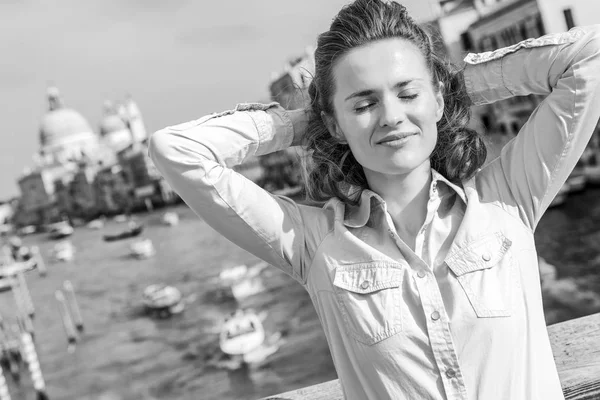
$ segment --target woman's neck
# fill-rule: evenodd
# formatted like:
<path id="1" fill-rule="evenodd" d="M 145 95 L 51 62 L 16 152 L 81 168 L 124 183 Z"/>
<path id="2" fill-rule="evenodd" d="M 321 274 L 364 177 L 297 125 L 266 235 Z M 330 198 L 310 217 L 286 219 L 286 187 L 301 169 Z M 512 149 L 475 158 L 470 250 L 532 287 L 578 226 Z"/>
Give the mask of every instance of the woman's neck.
<path id="1" fill-rule="evenodd" d="M 385 202 L 398 234 L 414 249 L 414 239 L 425 220 L 427 211 L 427 205 L 429 198 L 429 190 L 431 182 L 431 167 L 429 161 L 425 163 L 404 175 L 386 175 L 365 170 L 365 174 L 371 190 L 378 194 Z"/>

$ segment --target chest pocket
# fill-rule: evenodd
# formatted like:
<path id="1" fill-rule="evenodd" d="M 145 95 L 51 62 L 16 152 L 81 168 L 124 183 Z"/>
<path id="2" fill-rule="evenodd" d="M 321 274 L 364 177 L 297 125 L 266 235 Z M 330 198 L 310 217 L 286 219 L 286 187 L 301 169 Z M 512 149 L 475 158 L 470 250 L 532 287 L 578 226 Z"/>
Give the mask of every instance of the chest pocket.
<path id="1" fill-rule="evenodd" d="M 474 242 L 462 250 L 454 254 L 446 260 L 446 264 L 452 270 L 464 291 L 478 318 L 503 317 L 509 317 L 512 313 L 517 283 L 514 263 L 510 249 L 512 242 L 500 232 L 494 232 Z"/>
<path id="2" fill-rule="evenodd" d="M 383 261 L 337 266 L 333 283 L 335 295 L 342 315 L 347 333 L 360 342 L 368 345 L 372 345 L 402 331 L 402 294 L 401 290 L 404 268 L 403 264 Z"/>

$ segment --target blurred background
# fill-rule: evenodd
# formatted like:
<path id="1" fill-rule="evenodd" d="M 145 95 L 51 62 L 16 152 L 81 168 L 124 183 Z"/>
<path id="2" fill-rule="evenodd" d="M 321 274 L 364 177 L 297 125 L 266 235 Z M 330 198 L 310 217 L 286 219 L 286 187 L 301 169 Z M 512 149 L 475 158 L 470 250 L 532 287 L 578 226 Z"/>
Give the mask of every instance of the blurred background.
<path id="1" fill-rule="evenodd" d="M 147 155 L 147 138 L 158 129 L 234 107 L 237 102 L 277 102 L 290 109 L 306 106 L 308 86 L 314 71 L 315 36 L 324 31 L 346 0 L 273 0 L 216 2 L 86 1 L 65 0 L 52 3 L 33 0 L 0 2 L 0 120 L 3 125 L 0 150 L 0 361 L 0 399 L 68 399 L 255 399 L 337 378 L 325 338 L 307 293 L 292 279 L 223 239 L 187 208 L 157 172 Z M 599 144 L 597 131 L 577 166 L 540 223 L 536 233 L 547 325 L 600 312 L 600 185 Z M 404 0 L 409 12 L 437 37 L 436 46 L 458 64 L 468 52 L 485 52 L 530 38 L 600 22 L 600 3 L 592 0 Z M 488 138 L 490 161 L 514 137 L 542 98 L 531 95 L 472 109 L 472 125 Z M 269 191 L 304 201 L 296 148 L 251 160 L 236 169 Z"/>

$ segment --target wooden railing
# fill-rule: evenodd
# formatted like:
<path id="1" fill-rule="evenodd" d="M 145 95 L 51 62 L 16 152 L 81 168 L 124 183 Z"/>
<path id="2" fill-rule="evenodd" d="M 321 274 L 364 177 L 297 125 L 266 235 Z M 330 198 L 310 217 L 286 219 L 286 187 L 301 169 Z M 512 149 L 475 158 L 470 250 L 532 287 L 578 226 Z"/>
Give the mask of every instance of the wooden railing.
<path id="1" fill-rule="evenodd" d="M 587 316 L 548 326 L 549 335 L 564 395 L 567 400 L 587 400 L 600 399 L 600 313 Z M 327 382 L 268 397 L 261 400 L 343 400 L 341 389 L 337 379 Z"/>

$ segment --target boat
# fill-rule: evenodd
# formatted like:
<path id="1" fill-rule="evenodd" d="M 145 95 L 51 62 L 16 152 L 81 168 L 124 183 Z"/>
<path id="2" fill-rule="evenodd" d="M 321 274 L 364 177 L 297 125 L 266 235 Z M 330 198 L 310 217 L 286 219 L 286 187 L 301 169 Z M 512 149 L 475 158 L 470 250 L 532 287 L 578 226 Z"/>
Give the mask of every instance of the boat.
<path id="1" fill-rule="evenodd" d="M 265 340 L 266 336 L 262 323 L 258 316 L 252 312 L 248 312 L 238 309 L 231 318 L 226 319 L 220 333 L 219 346 L 223 353 L 233 356 L 242 356 L 253 351 L 258 349 L 262 345 Z"/>
<path id="2" fill-rule="evenodd" d="M 151 284 L 143 290 L 142 301 L 147 314 L 153 317 L 166 318 L 182 312 L 185 307 L 181 292 L 175 287 L 162 284 Z"/>
<path id="3" fill-rule="evenodd" d="M 262 322 L 266 316 L 266 312 L 258 316 L 253 310 L 246 310 L 238 309 L 230 317 L 226 318 L 220 332 L 219 345 L 221 351 L 224 357 L 210 362 L 215 366 L 232 370 L 238 369 L 245 365 L 251 366 L 255 366 L 259 365 L 263 362 L 271 355 L 278 351 L 283 342 L 282 336 L 281 332 L 276 332 L 270 335 L 267 334 L 263 326 Z"/>
<path id="4" fill-rule="evenodd" d="M 136 258 L 140 259 L 144 259 L 149 258 L 155 255 L 156 251 L 151 240 L 147 238 L 134 242 L 130 246 L 131 255 Z"/>
<path id="5" fill-rule="evenodd" d="M 11 264 L 5 265 L 0 266 L 0 279 L 8 278 L 13 277 L 22 272 L 27 272 L 31 271 L 36 268 L 36 264 L 34 260 L 28 260 L 30 261 L 19 262 L 15 262 Z"/>
<path id="6" fill-rule="evenodd" d="M 549 205 L 549 208 L 555 207 L 564 204 L 568 195 L 570 190 L 568 181 L 567 183 L 566 181 L 561 187 L 556 195 Z"/>
<path id="7" fill-rule="evenodd" d="M 64 221 L 54 224 L 50 225 L 49 230 L 49 237 L 52 239 L 61 239 L 73 235 L 74 229 L 68 222 Z"/>
<path id="8" fill-rule="evenodd" d="M 168 226 L 174 226 L 178 224 L 179 222 L 179 217 L 177 213 L 173 212 L 165 212 L 162 217 L 161 219 L 162 223 Z"/>
<path id="9" fill-rule="evenodd" d="M 269 264 L 262 262 L 250 267 L 244 264 L 223 269 L 219 275 L 220 286 L 223 290 L 227 290 L 231 291 L 231 296 L 239 302 L 253 295 L 263 292 L 265 288 L 261 273 Z"/>
<path id="10" fill-rule="evenodd" d="M 20 236 L 23 236 L 35 233 L 37 230 L 36 226 L 32 225 L 28 225 L 18 229 L 17 232 Z"/>
<path id="11" fill-rule="evenodd" d="M 130 225 L 128 229 L 122 232 L 116 234 L 108 235 L 103 236 L 103 240 L 109 242 L 114 241 L 135 237 L 141 234 L 143 230 L 143 225 L 140 225 L 133 222 Z"/>
<path id="12" fill-rule="evenodd" d="M 104 225 L 104 220 L 99 218 L 91 221 L 87 223 L 87 227 L 90 229 L 101 229 Z"/>
<path id="13" fill-rule="evenodd" d="M 115 221 L 113 222 L 121 223 L 126 222 L 128 219 L 127 215 L 123 214 L 119 214 L 119 215 L 114 216 L 113 220 Z"/>
<path id="14" fill-rule="evenodd" d="M 6 235 L 13 231 L 14 229 L 14 228 L 11 224 L 7 223 L 3 223 L 5 224 L 0 224 L 0 236 L 2 235 Z"/>
<path id="15" fill-rule="evenodd" d="M 56 244 L 53 248 L 52 252 L 54 260 L 59 262 L 62 261 L 72 261 L 74 257 L 75 252 L 75 248 L 70 241 L 64 241 Z"/>

